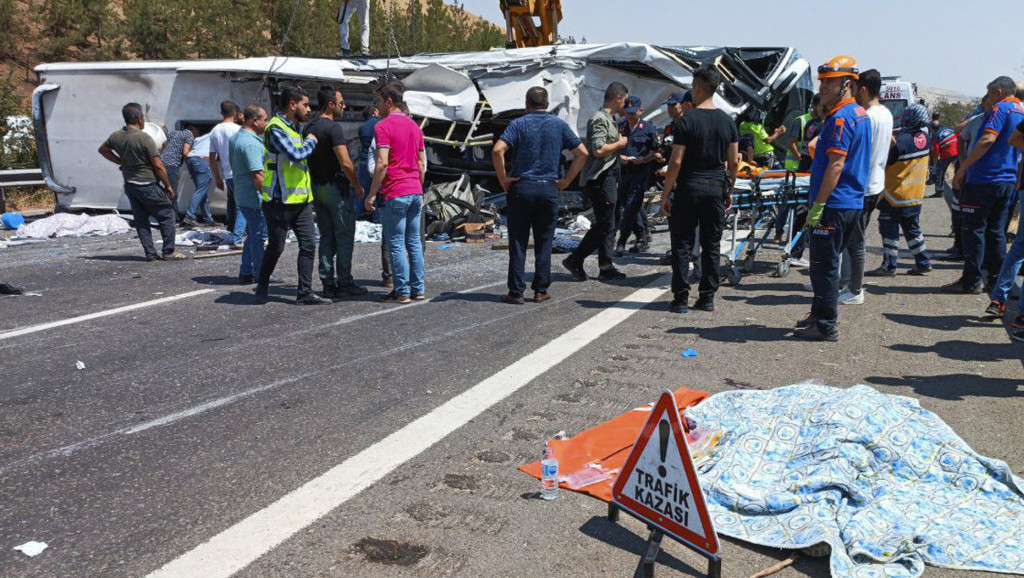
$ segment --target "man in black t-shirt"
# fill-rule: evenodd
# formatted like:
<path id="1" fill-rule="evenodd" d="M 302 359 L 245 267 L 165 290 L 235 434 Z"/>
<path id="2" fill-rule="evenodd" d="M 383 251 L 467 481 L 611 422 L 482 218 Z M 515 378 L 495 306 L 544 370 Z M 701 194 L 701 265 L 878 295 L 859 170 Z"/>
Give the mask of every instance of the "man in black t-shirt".
<path id="1" fill-rule="evenodd" d="M 335 299 L 344 297 L 364 295 L 369 291 L 355 284 L 351 271 L 351 263 L 354 243 L 356 214 L 352 192 L 360 199 L 365 195 L 349 155 L 342 127 L 336 120 L 345 109 L 342 93 L 330 87 L 322 87 L 318 93 L 321 114 L 304 128 L 303 137 L 312 134 L 317 138 L 317 145 L 308 162 L 312 184 L 314 210 L 320 234 L 319 251 L 319 274 L 323 287 L 324 297 Z"/>
<path id="2" fill-rule="evenodd" d="M 672 289 L 674 297 L 670 307 L 673 312 L 682 313 L 687 310 L 690 286 L 686 279 L 688 265 L 696 236 L 695 229 L 700 226 L 701 280 L 698 288 L 699 297 L 693 307 L 707 311 L 714 311 L 714 295 L 719 285 L 720 245 L 726 207 L 731 206 L 731 193 L 736 177 L 738 162 L 738 132 L 732 118 L 714 106 L 713 97 L 721 81 L 721 74 L 711 67 L 703 66 L 694 71 L 692 91 L 695 107 L 690 113 L 676 121 L 673 127 L 673 146 L 661 199 L 662 211 L 668 215 L 671 241 Z M 673 197 L 669 196 L 678 181 Z"/>

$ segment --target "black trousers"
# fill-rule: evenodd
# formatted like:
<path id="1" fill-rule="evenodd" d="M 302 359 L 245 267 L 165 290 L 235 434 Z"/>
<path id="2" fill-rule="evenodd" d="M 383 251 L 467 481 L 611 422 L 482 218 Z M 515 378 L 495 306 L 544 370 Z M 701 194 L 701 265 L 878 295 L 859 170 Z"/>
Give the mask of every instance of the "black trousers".
<path id="1" fill-rule="evenodd" d="M 509 292 L 521 296 L 525 290 L 524 274 L 527 248 L 531 231 L 534 237 L 535 271 L 531 287 L 534 292 L 545 293 L 551 284 L 551 264 L 552 246 L 559 208 L 557 185 L 552 181 L 521 181 L 514 183 L 508 195 L 508 212 L 509 252 L 508 283 Z"/>
<path id="2" fill-rule="evenodd" d="M 143 247 L 146 255 L 154 257 L 158 255 L 154 245 L 150 223 L 150 217 L 156 218 L 163 241 L 162 252 L 165 256 L 175 251 L 175 235 L 176 213 L 174 205 L 166 193 L 155 183 L 144 185 L 125 183 L 124 189 L 130 203 L 134 223 L 139 240 Z"/>
<path id="3" fill-rule="evenodd" d="M 584 193 L 591 202 L 594 213 L 594 220 L 590 229 L 581 241 L 578 247 L 570 254 L 569 259 L 575 263 L 580 264 L 591 254 L 596 250 L 598 254 L 599 269 L 605 270 L 614 268 L 613 257 L 615 230 L 615 211 L 619 176 L 618 172 L 610 169 L 596 179 L 588 182 L 584 188 Z"/>
<path id="4" fill-rule="evenodd" d="M 837 299 L 839 291 L 840 267 L 840 257 L 847 246 L 854 231 L 861 227 L 860 219 L 863 209 L 838 209 L 825 207 L 817 227 L 811 229 L 809 242 L 810 262 L 809 274 L 814 294 L 812 301 L 811 312 L 820 330 L 824 333 L 830 333 L 837 325 L 838 313 Z"/>
<path id="5" fill-rule="evenodd" d="M 298 276 L 298 297 L 312 293 L 312 278 L 316 248 L 314 220 L 311 204 L 284 204 L 277 200 L 262 203 L 268 229 L 268 245 L 259 274 L 257 292 L 266 294 L 270 278 L 285 247 L 288 231 L 294 231 L 299 247 L 297 262 Z"/>
<path id="6" fill-rule="evenodd" d="M 720 194 L 695 196 L 676 193 L 668 220 L 670 233 L 672 274 L 671 287 L 675 300 L 684 301 L 689 298 L 690 286 L 687 280 L 688 266 L 696 240 L 696 228 L 700 231 L 699 241 L 700 245 L 701 275 L 698 291 L 701 296 L 713 296 L 720 284 L 720 246 L 725 218 L 725 200 Z"/>

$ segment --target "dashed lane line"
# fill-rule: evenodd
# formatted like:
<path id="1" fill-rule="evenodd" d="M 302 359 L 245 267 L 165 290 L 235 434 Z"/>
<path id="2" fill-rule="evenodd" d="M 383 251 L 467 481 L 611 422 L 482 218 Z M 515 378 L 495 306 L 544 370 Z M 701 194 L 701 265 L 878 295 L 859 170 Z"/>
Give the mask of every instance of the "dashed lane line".
<path id="1" fill-rule="evenodd" d="M 213 292 L 215 289 L 202 289 L 185 293 L 142 302 L 61 320 L 29 326 L 0 333 L 0 341 L 52 329 L 85 322 L 101 318 L 155 306 Z"/>

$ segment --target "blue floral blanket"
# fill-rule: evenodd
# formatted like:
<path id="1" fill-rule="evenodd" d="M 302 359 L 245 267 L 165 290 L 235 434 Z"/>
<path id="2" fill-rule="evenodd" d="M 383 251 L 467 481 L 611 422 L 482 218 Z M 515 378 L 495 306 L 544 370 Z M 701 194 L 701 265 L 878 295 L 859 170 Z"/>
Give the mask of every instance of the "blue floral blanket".
<path id="1" fill-rule="evenodd" d="M 884 394 L 864 385 L 842 389 L 804 383 L 768 391 L 739 391 L 716 394 L 685 413 L 705 426 L 725 432 L 716 454 L 697 468 L 716 531 L 747 542 L 787 549 L 798 549 L 826 543 L 831 547 L 830 566 L 833 577 L 920 577 L 926 564 L 938 567 L 1024 574 L 1024 480 L 1013 475 L 1005 463 L 978 455 L 936 415 L 921 408 L 915 399 Z"/>

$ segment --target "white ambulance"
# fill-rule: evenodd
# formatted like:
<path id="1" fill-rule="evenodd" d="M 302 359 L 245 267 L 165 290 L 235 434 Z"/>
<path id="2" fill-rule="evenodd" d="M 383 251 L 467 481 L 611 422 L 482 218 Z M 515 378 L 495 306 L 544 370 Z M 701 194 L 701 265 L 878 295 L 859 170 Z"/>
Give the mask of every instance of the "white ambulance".
<path id="1" fill-rule="evenodd" d="M 893 116 L 894 121 L 893 125 L 896 129 L 901 126 L 903 111 L 912 104 L 917 102 L 918 97 L 916 84 L 903 80 L 898 76 L 890 76 L 888 77 L 883 77 L 880 94 L 881 103 L 889 109 Z"/>

